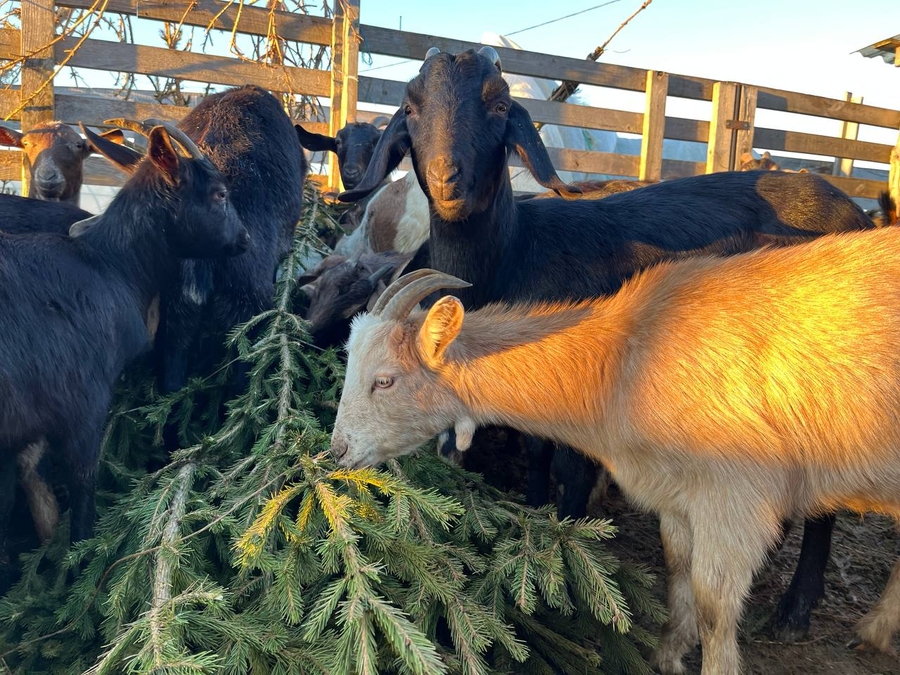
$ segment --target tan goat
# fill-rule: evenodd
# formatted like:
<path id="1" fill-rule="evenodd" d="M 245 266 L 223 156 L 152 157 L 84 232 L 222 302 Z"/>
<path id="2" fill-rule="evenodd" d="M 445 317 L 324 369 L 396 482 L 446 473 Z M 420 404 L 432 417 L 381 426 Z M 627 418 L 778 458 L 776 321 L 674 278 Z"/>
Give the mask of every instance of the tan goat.
<path id="1" fill-rule="evenodd" d="M 900 228 L 829 236 L 790 248 L 764 250 L 728 258 L 701 258 L 662 264 L 633 278 L 613 297 L 578 304 L 496 305 L 466 314 L 456 298 L 444 297 L 427 312 L 410 312 L 425 295 L 439 289 L 465 286 L 459 280 L 425 270 L 400 278 L 369 313 L 356 318 L 349 342 L 347 374 L 331 447 L 345 466 L 359 467 L 408 453 L 444 429 L 455 426 L 465 445 L 475 425 L 500 424 L 569 444 L 605 465 L 625 493 L 642 508 L 658 514 L 669 573 L 669 620 L 655 658 L 663 674 L 683 673 L 682 657 L 699 639 L 703 642 L 703 675 L 735 675 L 741 671 L 735 632 L 752 576 L 779 535 L 783 519 L 846 508 L 900 516 Z M 887 651 L 900 621 L 900 561 L 880 601 L 857 627 L 860 642 Z"/>

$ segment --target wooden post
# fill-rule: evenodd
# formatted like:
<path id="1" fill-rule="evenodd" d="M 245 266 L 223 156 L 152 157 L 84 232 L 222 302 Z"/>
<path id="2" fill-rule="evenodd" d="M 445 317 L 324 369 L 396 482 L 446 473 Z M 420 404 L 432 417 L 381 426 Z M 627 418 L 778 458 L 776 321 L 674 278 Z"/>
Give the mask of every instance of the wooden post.
<path id="1" fill-rule="evenodd" d="M 662 172 L 663 143 L 665 124 L 665 114 L 668 84 L 668 73 L 656 71 L 648 71 L 646 82 L 645 112 L 643 118 L 641 151 L 638 180 L 660 181 Z"/>
<path id="2" fill-rule="evenodd" d="M 21 54 L 29 57 L 23 63 L 21 75 L 20 102 L 27 102 L 21 113 L 21 127 L 24 132 L 54 119 L 54 100 L 53 83 L 48 84 L 40 93 L 35 94 L 53 75 L 55 63 L 52 45 L 48 47 L 55 37 L 55 21 L 54 0 L 25 0 L 21 5 Z M 30 172 L 23 152 L 22 180 L 22 193 L 28 195 Z"/>
<path id="3" fill-rule="evenodd" d="M 742 84 L 739 88 L 739 99 L 737 123 L 735 127 L 735 144 L 730 166 L 731 170 L 740 170 L 740 159 L 743 154 L 752 152 L 755 123 L 755 112 L 757 104 L 758 89 L 756 87 Z"/>
<path id="4" fill-rule="evenodd" d="M 900 208 L 900 136 L 894 149 L 891 151 L 888 190 L 895 204 Z"/>
<path id="5" fill-rule="evenodd" d="M 358 61 L 360 0 L 337 0 L 333 19 L 332 34 L 332 70 L 329 132 L 332 137 L 349 122 L 355 121 L 356 117 L 358 82 Z M 342 190 L 337 159 L 334 153 L 329 153 L 329 189 L 335 191 Z"/>
<path id="6" fill-rule="evenodd" d="M 728 121 L 736 119 L 737 84 L 729 82 L 715 82 L 713 87 L 712 108 L 707 154 L 706 173 L 711 173 L 731 170 L 733 163 L 733 134 Z"/>
<path id="7" fill-rule="evenodd" d="M 850 158 L 835 158 L 832 175 L 838 176 L 851 177 L 854 159 Z M 844 139 L 856 140 L 858 136 L 859 123 L 854 122 L 842 121 L 840 137 Z M 854 96 L 851 92 L 846 92 L 844 98 L 845 101 L 862 104 L 863 100 L 863 96 Z"/>

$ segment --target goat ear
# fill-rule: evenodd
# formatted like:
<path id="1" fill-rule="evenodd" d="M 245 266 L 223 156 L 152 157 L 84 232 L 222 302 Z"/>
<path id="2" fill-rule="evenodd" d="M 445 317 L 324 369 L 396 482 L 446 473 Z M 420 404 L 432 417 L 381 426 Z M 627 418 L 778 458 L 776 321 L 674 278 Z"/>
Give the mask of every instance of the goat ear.
<path id="1" fill-rule="evenodd" d="M 91 152 L 95 152 L 105 157 L 122 171 L 129 174 L 133 173 L 137 166 L 143 158 L 142 154 L 120 143 L 125 140 L 123 135 L 122 141 L 107 137 L 110 132 L 100 135 L 91 131 L 81 124 L 80 128 L 87 140 Z"/>
<path id="2" fill-rule="evenodd" d="M 445 296 L 438 300 L 431 308 L 426 316 L 418 336 L 418 345 L 421 355 L 426 363 L 431 366 L 439 366 L 442 362 L 445 351 L 457 336 L 462 326 L 464 315 L 463 305 L 458 299 L 452 296 Z"/>
<path id="3" fill-rule="evenodd" d="M 405 111 L 401 108 L 393 116 L 378 140 L 371 159 L 364 175 L 355 188 L 341 193 L 338 198 L 341 202 L 355 202 L 365 197 L 380 186 L 382 182 L 400 163 L 408 151 L 411 143 L 407 128 Z"/>
<path id="4" fill-rule="evenodd" d="M 582 192 L 580 188 L 564 183 L 557 175 L 544 145 L 527 111 L 518 103 L 513 101 L 509 110 L 505 139 L 507 147 L 518 154 L 539 184 L 553 190 L 562 197 L 569 199 L 576 199 Z"/>
<path id="5" fill-rule="evenodd" d="M 107 131 L 100 134 L 101 137 L 107 140 L 120 145 L 124 144 L 125 140 L 124 134 L 121 129 L 112 129 Z"/>
<path id="6" fill-rule="evenodd" d="M 753 160 L 753 156 L 751 152 L 745 152 L 740 156 L 740 160 L 739 160 L 741 164 L 745 164 Z"/>
<path id="7" fill-rule="evenodd" d="M 164 179 L 171 185 L 177 185 L 179 181 L 179 172 L 180 158 L 168 134 L 163 127 L 157 126 L 152 128 L 148 136 L 148 158 L 161 173 Z"/>
<path id="8" fill-rule="evenodd" d="M 337 153 L 337 148 L 335 139 L 329 136 L 306 131 L 301 125 L 295 123 L 294 127 L 300 144 L 303 148 L 314 152 L 323 151 L 329 151 Z"/>
<path id="9" fill-rule="evenodd" d="M 20 132 L 0 125 L 0 145 L 14 147 L 22 148 L 22 139 L 24 135 Z"/>

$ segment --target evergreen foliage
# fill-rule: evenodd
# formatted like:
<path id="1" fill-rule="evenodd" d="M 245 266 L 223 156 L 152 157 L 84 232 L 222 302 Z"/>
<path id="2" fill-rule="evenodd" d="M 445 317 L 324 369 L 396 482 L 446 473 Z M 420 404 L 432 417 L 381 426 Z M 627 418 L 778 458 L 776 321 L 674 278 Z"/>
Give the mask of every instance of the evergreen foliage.
<path id="1" fill-rule="evenodd" d="M 23 578 L 0 603 L 0 672 L 38 674 L 119 673 L 183 675 L 432 674 L 601 674 L 650 672 L 639 650 L 652 640 L 632 619 L 635 612 L 648 623 L 661 620 L 661 608 L 651 595 L 645 570 L 620 564 L 603 546 L 615 529 L 606 521 L 558 521 L 550 509 L 531 510 L 430 451 L 374 469 L 340 469 L 326 452 L 343 370 L 335 352 L 312 349 L 302 322 L 293 314 L 296 266 L 319 229 L 334 223 L 314 188 L 309 188 L 306 213 L 277 291 L 276 307 L 235 330 L 229 338 L 235 356 L 250 363 L 249 388 L 231 401 L 223 401 L 229 367 L 168 397 L 157 397 L 147 364 L 138 365 L 123 379 L 105 436 L 95 537 L 67 550 L 65 526 L 48 546 L 22 555 Z M 162 429 L 176 424 L 184 449 L 167 458 L 161 450 Z"/>

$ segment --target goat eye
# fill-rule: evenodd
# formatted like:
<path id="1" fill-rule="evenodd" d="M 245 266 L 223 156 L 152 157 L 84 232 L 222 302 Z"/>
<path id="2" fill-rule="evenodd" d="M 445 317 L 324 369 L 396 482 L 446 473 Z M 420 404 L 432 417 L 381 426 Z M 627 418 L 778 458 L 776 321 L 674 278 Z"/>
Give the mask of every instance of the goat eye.
<path id="1" fill-rule="evenodd" d="M 412 107 L 408 104 L 406 104 L 404 108 L 404 113 L 408 116 L 413 114 L 413 112 Z"/>
<path id="2" fill-rule="evenodd" d="M 229 192 L 225 189 L 221 189 L 214 193 L 214 199 L 219 202 L 224 202 L 227 198 Z"/>
<path id="3" fill-rule="evenodd" d="M 496 113 L 501 114 L 505 114 L 508 112 L 509 106 L 506 102 L 500 102 L 495 105 L 494 109 Z"/>
<path id="4" fill-rule="evenodd" d="M 386 389 L 392 386 L 394 382 L 394 378 L 387 376 L 377 376 L 374 383 L 375 388 Z"/>

